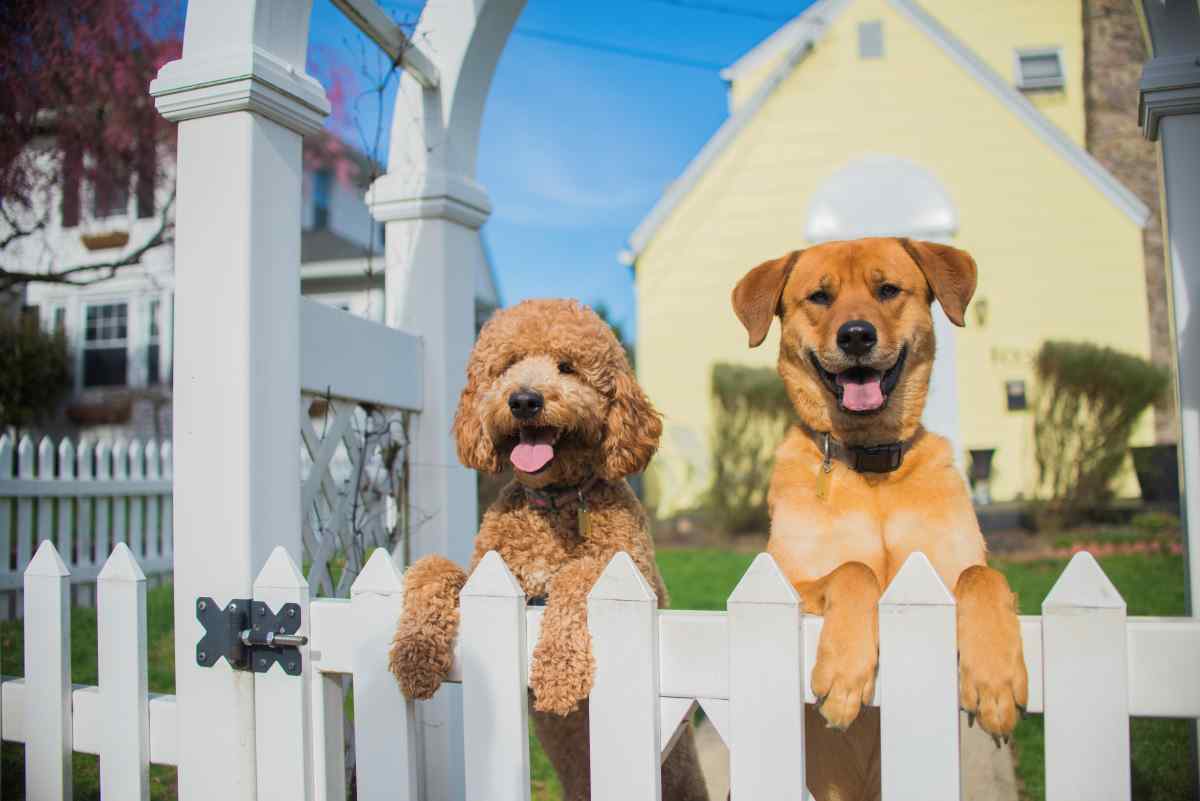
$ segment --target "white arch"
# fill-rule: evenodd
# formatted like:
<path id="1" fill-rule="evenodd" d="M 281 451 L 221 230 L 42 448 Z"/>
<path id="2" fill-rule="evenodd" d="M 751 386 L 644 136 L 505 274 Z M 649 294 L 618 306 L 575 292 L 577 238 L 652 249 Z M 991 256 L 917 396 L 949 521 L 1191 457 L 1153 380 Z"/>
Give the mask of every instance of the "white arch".
<path id="1" fill-rule="evenodd" d="M 901 235 L 927 239 L 949 239 L 957 232 L 958 218 L 954 203 L 942 185 L 932 173 L 916 163 L 888 155 L 871 155 L 853 161 L 826 179 L 813 194 L 807 214 L 805 233 L 809 242 L 840 240 L 871 236 Z"/>

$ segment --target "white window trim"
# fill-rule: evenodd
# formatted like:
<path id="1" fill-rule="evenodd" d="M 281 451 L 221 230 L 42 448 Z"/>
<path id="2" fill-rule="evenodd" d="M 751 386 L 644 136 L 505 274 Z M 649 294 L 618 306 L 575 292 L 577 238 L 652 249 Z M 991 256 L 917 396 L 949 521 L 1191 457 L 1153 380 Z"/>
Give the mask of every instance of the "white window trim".
<path id="1" fill-rule="evenodd" d="M 133 364 L 135 357 L 133 346 L 133 324 L 141 316 L 135 313 L 135 300 L 127 296 L 90 298 L 80 303 L 80 318 L 79 345 L 76 366 L 78 378 L 77 386 L 80 390 L 95 389 L 116 389 L 134 387 Z M 97 386 L 90 386 L 85 383 L 84 376 L 85 354 L 87 350 L 96 349 L 115 348 L 118 340 L 104 340 L 96 343 L 90 342 L 87 337 L 87 316 L 90 308 L 113 305 L 124 304 L 126 308 L 126 335 L 124 341 L 126 356 L 126 367 L 124 383 L 119 385 Z"/>
<path id="2" fill-rule="evenodd" d="M 1015 49 L 1013 57 L 1014 85 L 1021 91 L 1066 89 L 1067 75 L 1061 47 L 1032 47 Z M 1021 63 L 1022 57 L 1043 57 L 1054 56 L 1059 64 L 1060 78 L 1042 78 L 1026 80 L 1023 75 Z"/>

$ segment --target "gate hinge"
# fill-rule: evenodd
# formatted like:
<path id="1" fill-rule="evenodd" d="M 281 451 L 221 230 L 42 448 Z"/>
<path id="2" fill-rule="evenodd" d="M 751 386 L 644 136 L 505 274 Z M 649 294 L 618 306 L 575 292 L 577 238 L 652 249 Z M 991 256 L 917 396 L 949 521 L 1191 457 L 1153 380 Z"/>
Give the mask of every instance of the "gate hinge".
<path id="1" fill-rule="evenodd" d="M 285 604 L 277 613 L 273 613 L 266 603 L 249 599 L 234 599 L 222 610 L 211 598 L 205 597 L 196 601 L 196 615 L 205 632 L 196 647 L 196 662 L 203 667 L 212 667 L 223 656 L 233 669 L 263 673 L 276 663 L 289 675 L 301 675 L 302 667 L 299 647 L 309 642 L 306 636 L 296 634 L 301 624 L 300 606 L 294 603 Z"/>

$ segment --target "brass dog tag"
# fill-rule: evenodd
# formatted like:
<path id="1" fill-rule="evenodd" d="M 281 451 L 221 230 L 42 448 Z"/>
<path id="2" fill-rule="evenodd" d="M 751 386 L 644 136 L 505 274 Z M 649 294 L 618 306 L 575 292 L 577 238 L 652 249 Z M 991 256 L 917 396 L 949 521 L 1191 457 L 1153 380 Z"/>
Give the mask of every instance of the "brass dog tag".
<path id="1" fill-rule="evenodd" d="M 831 473 L 831 469 L 826 469 L 823 464 L 817 476 L 816 489 L 817 500 L 824 501 L 828 498 Z"/>
<path id="2" fill-rule="evenodd" d="M 824 434 L 823 451 L 823 458 L 819 470 L 816 483 L 816 495 L 818 500 L 825 501 L 828 497 L 831 480 L 832 466 L 829 433 Z"/>
<path id="3" fill-rule="evenodd" d="M 577 511 L 577 526 L 579 535 L 581 539 L 590 537 L 591 531 L 591 523 L 590 512 L 582 491 L 579 492 L 579 503 Z"/>

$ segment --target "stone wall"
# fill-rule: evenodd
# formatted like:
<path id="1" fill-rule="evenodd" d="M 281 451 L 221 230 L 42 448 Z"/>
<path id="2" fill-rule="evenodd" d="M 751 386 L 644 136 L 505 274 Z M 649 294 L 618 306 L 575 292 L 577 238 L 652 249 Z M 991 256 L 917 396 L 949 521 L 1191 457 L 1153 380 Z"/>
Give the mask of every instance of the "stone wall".
<path id="1" fill-rule="evenodd" d="M 1150 326 L 1152 360 L 1162 365 L 1173 366 L 1173 354 L 1168 307 L 1168 293 L 1160 210 L 1159 173 L 1155 145 L 1142 136 L 1138 123 L 1138 85 L 1147 55 L 1137 14 L 1131 0 L 1083 0 L 1085 113 L 1087 150 L 1119 180 L 1149 206 L 1152 216 L 1143 234 L 1143 247 Z M 1173 390 L 1155 409 L 1155 432 L 1158 442 L 1177 442 L 1178 426 Z"/>

